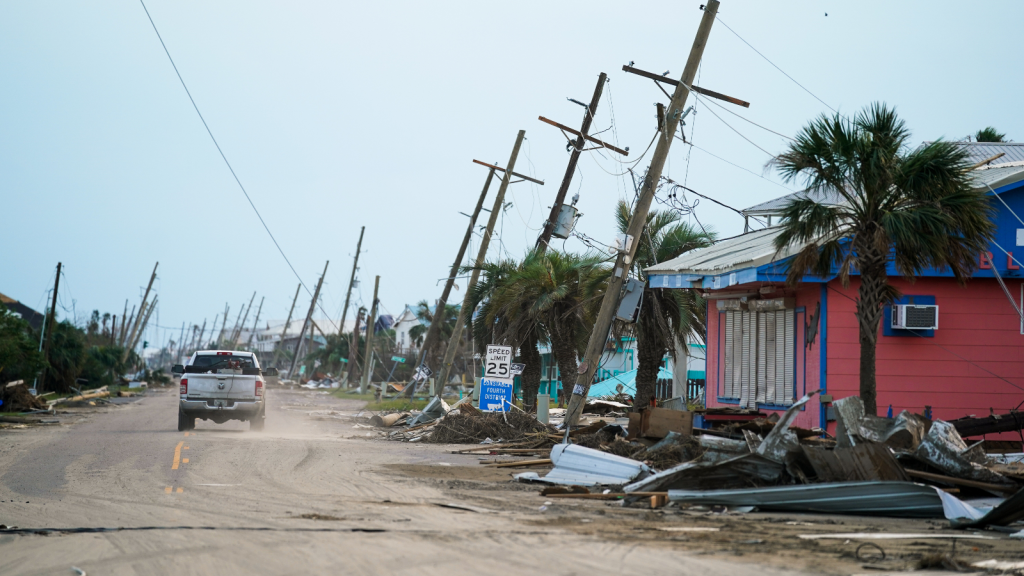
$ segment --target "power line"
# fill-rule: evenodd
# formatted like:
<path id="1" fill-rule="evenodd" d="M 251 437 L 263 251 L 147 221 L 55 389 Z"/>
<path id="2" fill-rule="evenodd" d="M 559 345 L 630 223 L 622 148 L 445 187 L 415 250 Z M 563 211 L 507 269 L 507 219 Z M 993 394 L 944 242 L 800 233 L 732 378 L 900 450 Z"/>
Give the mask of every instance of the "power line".
<path id="1" fill-rule="evenodd" d="M 719 156 L 691 142 L 686 142 L 686 144 L 722 161 L 735 167 L 745 171 L 755 176 L 786 190 L 791 193 L 797 192 L 779 183 L 764 177 L 765 176 L 759 174 Z"/>
<path id="2" fill-rule="evenodd" d="M 155 24 L 143 0 L 139 0 L 142 6 L 178 78 L 207 132 L 232 175 L 269 236 L 293 273 L 308 294 L 312 297 L 312 293 L 302 280 L 271 231 L 238 177 L 212 132 L 190 92 Z M 326 315 L 326 311 L 317 303 L 321 310 Z M 328 314 L 327 319 L 333 324 Z"/>
<path id="3" fill-rule="evenodd" d="M 706 99 L 701 95 L 695 92 L 694 93 L 697 99 L 702 100 L 706 100 L 706 102 L 712 104 L 734 116 L 764 130 L 791 141 L 796 141 L 791 137 L 766 127 L 744 117 L 710 99 Z"/>
<path id="4" fill-rule="evenodd" d="M 716 19 L 739 39 L 761 57 L 789 79 L 814 98 L 831 110 L 837 114 L 840 114 L 837 110 L 833 108 L 797 81 L 749 43 L 724 22 L 724 21 L 719 14 Z"/>

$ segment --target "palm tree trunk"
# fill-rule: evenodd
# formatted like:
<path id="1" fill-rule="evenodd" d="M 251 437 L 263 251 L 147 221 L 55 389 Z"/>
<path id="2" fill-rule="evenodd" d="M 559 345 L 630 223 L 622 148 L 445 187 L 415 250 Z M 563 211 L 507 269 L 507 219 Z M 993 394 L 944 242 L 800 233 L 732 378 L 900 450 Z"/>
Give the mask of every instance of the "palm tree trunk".
<path id="1" fill-rule="evenodd" d="M 528 412 L 535 410 L 541 375 L 541 357 L 537 346 L 538 342 L 535 331 L 531 331 L 530 334 L 520 347 L 520 356 L 525 367 L 521 376 L 524 408 Z"/>
<path id="2" fill-rule="evenodd" d="M 563 407 L 571 391 L 570 387 L 574 384 L 578 365 L 575 344 L 571 338 L 562 337 L 553 330 L 551 336 L 552 344 L 552 348 L 559 370 L 562 387 L 559 391 L 559 406 Z"/>
<path id="3" fill-rule="evenodd" d="M 658 374 L 666 349 L 663 342 L 658 338 L 639 330 L 637 334 L 637 373 L 635 382 L 636 388 L 633 410 L 638 411 L 648 406 L 651 399 L 655 397 L 655 390 Z"/>
<path id="4" fill-rule="evenodd" d="M 857 315 L 859 327 L 860 357 L 859 383 L 860 395 L 866 414 L 877 415 L 876 350 L 879 326 L 887 285 L 887 278 L 884 259 L 870 258 L 862 258 L 861 262 L 867 261 L 871 264 L 864 265 L 861 274 L 861 282 L 858 290 Z"/>

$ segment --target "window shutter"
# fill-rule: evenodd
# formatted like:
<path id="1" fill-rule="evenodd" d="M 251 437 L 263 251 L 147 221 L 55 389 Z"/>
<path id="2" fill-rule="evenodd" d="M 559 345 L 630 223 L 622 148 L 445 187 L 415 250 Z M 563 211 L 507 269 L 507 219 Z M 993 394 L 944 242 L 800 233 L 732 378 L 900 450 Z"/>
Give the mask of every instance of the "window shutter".
<path id="1" fill-rule="evenodd" d="M 784 310 L 785 320 L 785 345 L 784 387 L 785 397 L 782 403 L 787 406 L 792 404 L 795 394 L 794 359 L 795 327 L 795 310 Z"/>
<path id="2" fill-rule="evenodd" d="M 767 394 L 766 363 L 767 340 L 766 333 L 766 316 L 771 313 L 762 312 L 754 313 L 757 324 L 757 343 L 756 366 L 756 376 L 757 388 L 756 399 L 758 403 L 765 403 Z"/>
<path id="3" fill-rule="evenodd" d="M 735 313 L 730 311 L 725 313 L 725 329 L 724 380 L 721 392 L 724 397 L 729 398 L 737 397 L 733 390 L 733 376 L 735 359 L 734 348 L 734 333 Z"/>
<path id="4" fill-rule="evenodd" d="M 742 311 L 742 318 L 743 333 L 742 348 L 741 383 L 740 405 L 753 408 L 755 404 L 756 385 L 753 379 L 756 375 L 756 371 L 752 375 L 751 354 L 756 348 L 756 333 L 754 329 L 756 325 L 756 316 L 748 311 Z"/>
<path id="5" fill-rule="evenodd" d="M 777 387 L 776 366 L 777 344 L 777 324 L 776 320 L 778 312 L 771 311 L 765 313 L 765 335 L 766 339 L 764 368 L 766 384 L 766 402 L 774 405 L 777 401 Z"/>

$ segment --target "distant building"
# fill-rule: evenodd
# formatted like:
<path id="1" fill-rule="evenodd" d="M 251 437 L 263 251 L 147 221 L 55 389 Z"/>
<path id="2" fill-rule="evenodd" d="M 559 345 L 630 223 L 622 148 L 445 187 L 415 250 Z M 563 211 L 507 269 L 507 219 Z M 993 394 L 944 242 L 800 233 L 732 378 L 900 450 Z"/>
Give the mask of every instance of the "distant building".
<path id="1" fill-rule="evenodd" d="M 0 302 L 6 307 L 8 311 L 21 318 L 27 321 L 34 330 L 41 330 L 45 316 L 42 314 L 28 307 L 16 300 L 0 293 Z"/>
<path id="2" fill-rule="evenodd" d="M 419 347 L 412 337 L 410 331 L 416 326 L 428 326 L 428 323 L 420 319 L 411 308 L 410 306 L 406 305 L 403 311 L 394 319 L 394 323 L 392 327 L 395 331 L 396 348 L 396 353 L 409 353 L 418 351 Z"/>

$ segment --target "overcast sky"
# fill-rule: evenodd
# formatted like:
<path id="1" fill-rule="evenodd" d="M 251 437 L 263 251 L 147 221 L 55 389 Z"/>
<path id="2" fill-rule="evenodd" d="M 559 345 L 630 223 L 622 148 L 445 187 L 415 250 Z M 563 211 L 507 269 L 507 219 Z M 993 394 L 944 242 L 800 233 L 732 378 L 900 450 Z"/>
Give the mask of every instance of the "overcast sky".
<path id="1" fill-rule="evenodd" d="M 490 254 L 520 256 L 534 241 L 566 168 L 564 135 L 536 119 L 540 115 L 577 127 L 583 110 L 565 98 L 589 101 L 600 71 L 610 76 L 591 131 L 641 157 L 655 133 L 654 103 L 668 101 L 652 81 L 621 72 L 623 63 L 679 78 L 701 15 L 698 2 L 300 2 L 148 0 L 148 8 L 206 120 L 277 241 L 311 291 L 329 259 L 323 295 L 324 329 L 339 321 L 360 225 L 366 228 L 354 305 L 369 303 L 377 274 L 384 314 L 437 297 L 460 240 L 487 173 L 471 159 L 506 164 L 519 128 L 527 135 L 515 169 L 546 181 L 546 185 L 514 184 Z M 207 134 L 138 1 L 60 2 L 0 2 L 0 291 L 42 312 L 58 260 L 64 263 L 58 317 L 84 316 L 93 309 L 120 314 L 127 298 L 136 305 L 156 260 L 160 306 L 151 323 L 168 328 L 146 335 L 161 344 L 185 323 L 212 322 L 228 302 L 231 321 L 253 292 L 266 297 L 262 318 L 284 320 L 298 282 L 238 187 Z M 774 2 L 725 0 L 705 53 L 697 85 L 752 102 L 749 109 L 698 101 L 685 131 L 700 150 L 675 141 L 665 175 L 738 209 L 785 194 L 794 187 L 762 172 L 769 155 L 783 150 L 786 140 L 728 113 L 733 112 L 774 131 L 791 134 L 829 106 L 848 114 L 878 99 L 896 106 L 917 140 L 960 139 L 990 124 L 1017 140 L 1024 138 L 1021 76 L 1013 65 L 1024 9 L 1021 2 Z M 612 211 L 617 200 L 633 192 L 621 158 L 587 152 L 568 196 L 580 192 L 578 232 L 610 244 L 615 233 Z M 742 217 L 702 200 L 695 217 L 724 237 L 742 232 Z M 296 314 L 305 313 L 310 296 L 302 291 Z M 556 248 L 587 250 L 573 238 Z M 790 80 L 739 37 L 796 80 Z"/>

